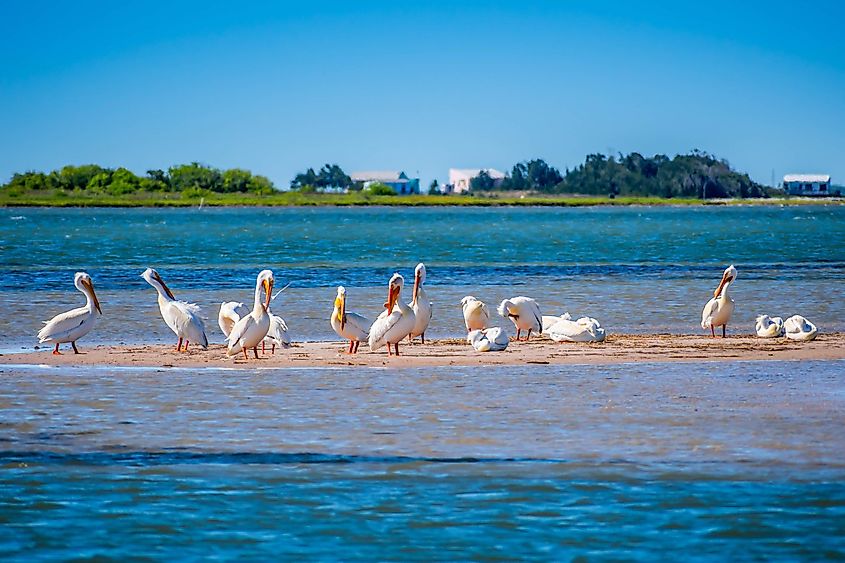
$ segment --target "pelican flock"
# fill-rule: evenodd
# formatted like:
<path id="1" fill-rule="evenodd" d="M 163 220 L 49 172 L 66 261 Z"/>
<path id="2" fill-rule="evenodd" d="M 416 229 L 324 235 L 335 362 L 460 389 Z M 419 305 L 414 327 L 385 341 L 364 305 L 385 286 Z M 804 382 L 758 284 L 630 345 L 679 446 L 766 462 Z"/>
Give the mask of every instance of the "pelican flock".
<path id="1" fill-rule="evenodd" d="M 71 343 L 74 353 L 80 354 L 75 342 L 89 333 L 96 323 L 97 316 L 102 314 L 100 304 L 96 295 L 90 275 L 85 272 L 77 272 L 74 277 L 74 287 L 85 295 L 86 299 L 85 306 L 62 313 L 45 322 L 45 326 L 37 334 L 40 343 L 55 343 L 53 355 L 60 355 L 59 344 L 64 343 Z"/>
<path id="2" fill-rule="evenodd" d="M 736 279 L 737 269 L 731 264 L 724 272 L 721 280 L 714 293 L 714 297 L 708 301 L 702 312 L 701 328 L 705 329 L 710 328 L 712 337 L 715 337 L 715 328 L 721 326 L 722 328 L 722 337 L 726 337 L 726 328 L 734 311 L 734 301 L 729 295 L 729 288 L 732 282 Z"/>
<path id="3" fill-rule="evenodd" d="M 174 295 L 156 270 L 148 267 L 140 276 L 157 291 L 159 309 L 162 317 L 166 324 L 178 338 L 176 351 L 182 351 L 182 344 L 184 339 L 184 352 L 188 351 L 189 342 L 193 341 L 204 349 L 208 348 L 208 341 L 199 308 L 196 304 L 176 300 Z"/>

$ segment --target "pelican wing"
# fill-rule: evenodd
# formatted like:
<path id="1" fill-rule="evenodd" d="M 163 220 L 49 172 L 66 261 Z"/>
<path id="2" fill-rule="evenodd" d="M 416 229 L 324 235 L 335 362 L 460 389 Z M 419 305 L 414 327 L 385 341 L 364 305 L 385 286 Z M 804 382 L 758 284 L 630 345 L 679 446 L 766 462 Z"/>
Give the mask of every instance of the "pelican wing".
<path id="1" fill-rule="evenodd" d="M 221 303 L 220 310 L 218 316 L 218 323 L 224 335 L 228 336 L 235 324 L 242 318 L 251 312 L 248 307 L 242 303 L 231 301 L 233 302 L 225 302 Z"/>
<path id="2" fill-rule="evenodd" d="M 399 323 L 402 318 L 402 312 L 398 308 L 388 315 L 387 310 L 383 311 L 373 323 L 369 330 L 369 345 L 371 350 L 374 351 L 378 349 L 386 343 L 385 337 L 390 330 Z"/>
<path id="3" fill-rule="evenodd" d="M 199 314 L 200 310 L 197 305 L 181 301 L 172 301 L 168 313 L 170 320 L 165 319 L 174 331 L 179 337 L 198 344 L 205 348 L 209 345 L 205 332 L 204 324 Z"/>
<path id="4" fill-rule="evenodd" d="M 356 336 L 357 340 L 363 341 L 368 339 L 371 323 L 369 319 L 359 314 L 352 312 L 346 312 L 345 317 L 345 324 L 344 331 Z"/>
<path id="5" fill-rule="evenodd" d="M 38 333 L 39 342 L 43 343 L 48 340 L 61 338 L 80 326 L 88 317 L 91 313 L 87 307 L 81 307 L 59 314 L 48 321 L 44 321 L 45 325 Z"/>
<path id="6" fill-rule="evenodd" d="M 715 298 L 710 299 L 704 307 L 702 314 L 701 326 L 703 329 L 710 328 L 712 324 L 712 318 L 717 315 L 718 311 L 719 311 L 720 303 L 718 299 L 714 297 Z"/>
<path id="7" fill-rule="evenodd" d="M 247 333 L 256 322 L 251 315 L 246 315 L 235 324 L 226 340 L 229 344 L 229 351 L 231 352 L 233 348 Z M 238 352 L 240 348 L 240 345 L 238 345 Z"/>
<path id="8" fill-rule="evenodd" d="M 288 333 L 288 328 L 283 318 L 277 315 L 271 315 L 270 320 L 270 328 L 266 337 L 274 341 L 278 344 L 286 348 L 290 346 L 291 339 Z"/>

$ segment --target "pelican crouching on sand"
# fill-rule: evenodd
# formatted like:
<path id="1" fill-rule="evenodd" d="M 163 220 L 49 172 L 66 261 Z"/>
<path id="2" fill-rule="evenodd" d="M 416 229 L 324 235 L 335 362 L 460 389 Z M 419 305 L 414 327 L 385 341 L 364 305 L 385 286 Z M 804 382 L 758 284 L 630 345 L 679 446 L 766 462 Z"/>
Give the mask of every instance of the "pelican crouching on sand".
<path id="1" fill-rule="evenodd" d="M 199 307 L 195 304 L 177 300 L 157 271 L 148 267 L 140 276 L 157 291 L 160 314 L 167 325 L 178 338 L 176 351 L 182 351 L 182 343 L 184 339 L 184 352 L 188 350 L 189 342 L 193 341 L 204 349 L 208 348 L 208 342 L 205 332 L 203 322 L 199 315 Z"/>
<path id="2" fill-rule="evenodd" d="M 60 356 L 59 344 L 70 342 L 75 354 L 79 354 L 76 344 L 77 340 L 88 334 L 95 324 L 97 317 L 102 314 L 99 301 L 95 293 L 91 277 L 86 272 L 77 272 L 74 277 L 74 286 L 87 297 L 85 306 L 62 313 L 45 322 L 45 326 L 37 334 L 40 343 L 54 343 L 55 347 L 52 353 Z"/>
<path id="3" fill-rule="evenodd" d="M 795 315 L 788 318 L 784 323 L 785 336 L 789 339 L 799 341 L 810 341 L 816 338 L 818 331 L 817 327 L 807 319 L 800 315 Z"/>
<path id="4" fill-rule="evenodd" d="M 524 296 L 520 296 L 509 299 L 506 299 L 501 302 L 498 308 L 498 312 L 502 317 L 509 318 L 514 324 L 517 330 L 515 340 L 520 340 L 520 335 L 522 330 L 527 330 L 526 342 L 530 339 L 531 332 L 533 331 L 538 333 L 542 332 L 542 315 L 539 306 L 535 300 Z"/>
<path id="5" fill-rule="evenodd" d="M 774 338 L 784 336 L 784 320 L 780 317 L 770 317 L 767 315 L 759 315 L 756 320 L 755 327 L 756 335 L 761 338 Z"/>
<path id="6" fill-rule="evenodd" d="M 415 269 L 415 279 L 410 306 L 415 314 L 415 325 L 409 336 L 409 342 L 420 335 L 422 345 L 425 343 L 425 332 L 429 326 L 432 315 L 432 305 L 428 300 L 427 295 L 423 287 L 426 277 L 426 269 L 424 263 L 419 263 Z"/>
<path id="7" fill-rule="evenodd" d="M 573 322 L 568 312 L 558 317 L 543 317 L 543 332 L 549 336 L 549 338 L 557 342 L 603 342 L 606 337 L 606 332 L 595 318 L 587 317 L 582 317 Z"/>
<path id="8" fill-rule="evenodd" d="M 726 327 L 731 317 L 734 310 L 734 301 L 730 297 L 728 293 L 730 284 L 736 279 L 737 271 L 735 267 L 731 265 L 724 272 L 721 280 L 718 286 L 714 292 L 714 296 L 705 306 L 702 312 L 701 328 L 705 329 L 710 328 L 712 337 L 715 337 L 715 327 L 721 326 L 723 339 L 726 335 Z"/>
<path id="9" fill-rule="evenodd" d="M 352 312 L 346 310 L 346 290 L 343 286 L 339 286 L 338 288 L 330 323 L 335 333 L 342 338 L 349 340 L 349 346 L 348 353 L 352 354 L 356 353 L 361 341 L 367 341 L 369 336 L 369 331 L 370 321 L 366 318 L 359 314 Z"/>
<path id="10" fill-rule="evenodd" d="M 236 323 L 250 312 L 249 308 L 244 304 L 239 302 L 232 301 L 221 303 L 218 315 L 218 324 L 225 337 L 228 337 Z"/>
<path id="11" fill-rule="evenodd" d="M 483 330 L 488 327 L 490 315 L 489 310 L 484 302 L 477 299 L 473 296 L 465 296 L 461 301 L 462 310 L 466 328 L 468 333 L 474 330 Z"/>
<path id="12" fill-rule="evenodd" d="M 504 351 L 507 347 L 509 343 L 509 339 L 506 333 L 499 327 L 493 327 L 482 330 L 471 330 L 467 336 L 467 340 L 475 350 L 480 352 L 499 351 Z"/>
<path id="13" fill-rule="evenodd" d="M 399 342 L 410 334 L 414 327 L 416 321 L 414 311 L 400 299 L 401 291 L 404 284 L 404 278 L 396 272 L 391 278 L 388 285 L 388 298 L 385 304 L 385 309 L 373 323 L 369 331 L 369 346 L 371 351 L 375 351 L 386 344 L 388 349 L 388 355 L 391 355 L 391 343 L 394 347 L 395 355 L 399 356 Z"/>
<path id="14" fill-rule="evenodd" d="M 264 339 L 270 328 L 270 315 L 268 311 L 273 289 L 274 279 L 272 271 L 264 270 L 259 273 L 256 282 L 254 304 L 253 310 L 235 324 L 227 338 L 228 345 L 227 356 L 233 356 L 242 351 L 246 360 L 248 359 L 247 350 L 252 348 L 256 359 L 258 359 L 257 345 Z M 265 294 L 266 299 L 262 300 L 262 290 Z"/>

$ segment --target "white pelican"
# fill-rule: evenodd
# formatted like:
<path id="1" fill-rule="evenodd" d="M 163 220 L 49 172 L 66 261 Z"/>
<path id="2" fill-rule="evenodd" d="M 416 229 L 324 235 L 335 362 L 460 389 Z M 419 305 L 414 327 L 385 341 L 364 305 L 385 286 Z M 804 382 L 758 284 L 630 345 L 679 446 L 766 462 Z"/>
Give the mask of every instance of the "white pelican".
<path id="1" fill-rule="evenodd" d="M 465 296 L 461 301 L 463 315 L 466 328 L 468 333 L 473 330 L 485 330 L 488 326 L 490 314 L 485 303 L 477 299 L 473 296 Z"/>
<path id="2" fill-rule="evenodd" d="M 102 314 L 99 302 L 94 290 L 91 278 L 86 272 L 77 272 L 74 277 L 74 286 L 86 296 L 86 305 L 60 314 L 54 317 L 49 321 L 45 321 L 45 325 L 37 334 L 40 343 L 50 342 L 55 344 L 53 355 L 60 355 L 59 344 L 70 342 L 75 354 L 79 354 L 76 344 L 77 340 L 88 334 L 95 324 L 97 316 Z"/>
<path id="3" fill-rule="evenodd" d="M 352 312 L 346 311 L 346 289 L 342 286 L 338 286 L 336 298 L 334 302 L 334 307 L 330 321 L 333 330 L 342 338 L 349 340 L 349 348 L 348 353 L 352 354 L 356 353 L 361 341 L 367 341 L 369 336 L 369 331 L 370 321 L 362 315 Z"/>
<path id="4" fill-rule="evenodd" d="M 224 336 L 228 337 L 233 327 L 239 320 L 250 312 L 249 308 L 244 304 L 239 302 L 231 301 L 221 303 L 218 318 L 218 323 Z"/>
<path id="5" fill-rule="evenodd" d="M 247 350 L 252 347 L 256 359 L 258 359 L 257 345 L 264 339 L 270 328 L 270 315 L 267 311 L 271 300 L 274 278 L 272 271 L 264 270 L 259 273 L 256 282 L 254 304 L 253 311 L 238 320 L 227 338 L 228 345 L 227 356 L 233 356 L 242 351 L 246 359 L 248 359 Z M 261 295 L 262 289 L 267 297 L 262 301 Z"/>
<path id="6" fill-rule="evenodd" d="M 535 300 L 524 296 L 519 296 L 510 299 L 506 299 L 501 302 L 498 308 L 498 313 L 503 317 L 511 319 L 517 330 L 516 340 L 520 340 L 520 334 L 522 330 L 527 330 L 528 334 L 525 341 L 529 340 L 532 331 L 540 333 L 542 330 L 541 312 L 539 306 Z"/>
<path id="7" fill-rule="evenodd" d="M 728 294 L 729 286 L 735 279 L 737 275 L 737 270 L 732 264 L 724 272 L 719 285 L 714 292 L 714 296 L 705 306 L 702 312 L 702 316 L 701 327 L 704 329 L 711 328 L 711 336 L 715 337 L 715 327 L 722 326 L 723 338 L 726 336 L 726 326 L 730 319 L 734 310 L 734 302 Z"/>
<path id="8" fill-rule="evenodd" d="M 763 338 L 769 338 L 780 337 L 784 335 L 784 320 L 780 317 L 770 317 L 767 315 L 761 315 L 756 318 L 755 328 L 757 336 Z"/>
<path id="9" fill-rule="evenodd" d="M 385 304 L 385 309 L 374 322 L 370 328 L 368 337 L 370 350 L 374 352 L 387 343 L 388 355 L 392 355 L 390 345 L 393 344 L 397 357 L 399 353 L 399 342 L 410 334 L 414 327 L 416 322 L 414 311 L 400 299 L 401 290 L 404 284 L 404 278 L 396 272 L 391 278 L 388 285 L 388 298 Z"/>
<path id="10" fill-rule="evenodd" d="M 590 317 L 583 317 L 573 321 L 567 312 L 559 317 L 555 317 L 543 316 L 543 332 L 556 342 L 603 342 L 606 337 L 606 333 L 597 320 Z"/>
<path id="11" fill-rule="evenodd" d="M 797 315 L 788 318 L 784 323 L 784 328 L 786 337 L 793 340 L 802 341 L 810 341 L 816 338 L 818 331 L 817 327 L 803 316 Z"/>
<path id="12" fill-rule="evenodd" d="M 409 342 L 418 336 L 421 336 L 421 343 L 425 344 L 425 332 L 429 325 L 432 315 L 432 303 L 428 301 L 426 293 L 423 287 L 426 277 L 426 269 L 424 263 L 419 263 L 415 269 L 415 278 L 412 296 L 412 302 L 409 304 L 415 315 L 415 325 L 409 336 Z"/>
<path id="13" fill-rule="evenodd" d="M 172 292 L 165 283 L 156 270 L 148 267 L 140 276 L 158 292 L 158 303 L 161 315 L 167 325 L 179 339 L 177 345 L 177 352 L 182 350 L 182 343 L 184 338 L 185 342 L 184 352 L 188 350 L 188 345 L 191 340 L 200 345 L 203 349 L 207 349 L 208 343 L 203 322 L 199 315 L 199 307 L 195 304 L 177 300 Z"/>
<path id="14" fill-rule="evenodd" d="M 472 345 L 475 350 L 480 352 L 497 351 L 502 351 L 506 349 L 509 343 L 509 339 L 506 333 L 499 327 L 494 327 L 482 330 L 471 330 L 467 336 L 467 341 Z"/>

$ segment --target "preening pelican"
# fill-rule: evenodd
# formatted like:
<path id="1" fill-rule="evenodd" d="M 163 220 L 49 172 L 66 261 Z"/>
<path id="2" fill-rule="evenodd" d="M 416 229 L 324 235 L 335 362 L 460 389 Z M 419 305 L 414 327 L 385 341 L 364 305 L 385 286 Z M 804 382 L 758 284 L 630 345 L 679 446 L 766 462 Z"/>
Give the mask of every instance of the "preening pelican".
<path id="1" fill-rule="evenodd" d="M 91 277 L 86 272 L 77 272 L 74 277 L 74 286 L 86 296 L 86 305 L 60 314 L 54 317 L 49 321 L 45 321 L 45 325 L 37 334 L 40 343 L 50 342 L 55 344 L 53 355 L 60 355 L 59 344 L 70 342 L 75 354 L 79 354 L 76 344 L 77 340 L 88 334 L 95 324 L 97 316 L 102 314 L 99 301 L 95 293 Z"/>
<path id="2" fill-rule="evenodd" d="M 160 276 L 157 271 L 148 267 L 140 276 L 158 292 L 158 303 L 161 315 L 166 324 L 175 334 L 179 338 L 176 351 L 182 351 L 182 343 L 185 339 L 184 351 L 188 350 L 189 341 L 192 341 L 200 345 L 203 349 L 207 349 L 208 343 L 203 322 L 199 315 L 199 307 L 195 304 L 177 300 L 172 292 Z"/>
<path id="3" fill-rule="evenodd" d="M 770 317 L 767 315 L 761 315 L 756 318 L 755 328 L 757 336 L 761 338 L 772 338 L 784 336 L 784 320 L 780 317 Z"/>
<path id="4" fill-rule="evenodd" d="M 391 278 L 388 285 L 388 298 L 385 304 L 385 309 L 374 322 L 370 328 L 368 337 L 370 350 L 374 352 L 387 343 L 388 355 L 392 355 L 390 345 L 393 344 L 397 357 L 399 353 L 399 342 L 410 334 L 414 327 L 416 322 L 414 311 L 400 299 L 401 290 L 404 284 L 404 278 L 396 272 Z"/>
<path id="5" fill-rule="evenodd" d="M 517 330 L 516 340 L 520 340 L 520 334 L 523 329 L 528 331 L 526 341 L 530 339 L 531 332 L 534 331 L 540 333 L 542 330 L 541 312 L 539 306 L 535 300 L 524 296 L 520 296 L 509 299 L 506 299 L 501 302 L 498 308 L 498 313 L 503 317 L 510 318 L 514 324 Z"/>
<path id="6" fill-rule="evenodd" d="M 415 314 L 415 325 L 409 336 L 409 342 L 418 336 L 421 336 L 421 343 L 425 344 L 425 332 L 429 325 L 432 315 L 432 304 L 428 300 L 427 295 L 423 287 L 426 277 L 426 269 L 424 263 L 419 263 L 415 269 L 415 278 L 410 306 Z"/>
<path id="7" fill-rule="evenodd" d="M 282 348 L 289 348 L 291 345 L 291 340 L 285 320 L 283 318 L 268 311 L 270 318 L 270 327 L 267 334 L 262 341 L 262 353 L 266 353 L 265 343 L 271 343 L 271 353 L 275 353 L 275 348 L 277 344 Z"/>
<path id="8" fill-rule="evenodd" d="M 810 341 L 816 338 L 818 331 L 817 327 L 807 319 L 800 315 L 795 315 L 788 318 L 784 323 L 784 328 L 786 337 L 793 340 L 802 341 Z"/>
<path id="9" fill-rule="evenodd" d="M 463 315 L 466 328 L 468 333 L 473 330 L 483 330 L 488 327 L 490 315 L 489 311 L 485 303 L 477 299 L 473 296 L 465 296 L 461 301 Z"/>
<path id="10" fill-rule="evenodd" d="M 227 339 L 228 345 L 227 356 L 233 356 L 242 351 L 246 359 L 248 359 L 247 350 L 252 347 L 256 359 L 258 359 L 257 345 L 264 339 L 270 329 L 270 317 L 268 310 L 271 299 L 274 282 L 273 272 L 269 270 L 262 270 L 256 279 L 254 306 L 251 312 L 237 321 Z M 265 300 L 262 301 L 262 289 L 266 295 Z"/>
<path id="11" fill-rule="evenodd" d="M 471 330 L 467 336 L 467 340 L 475 350 L 480 352 L 497 351 L 502 351 L 506 349 L 509 343 L 509 339 L 504 330 L 499 327 L 493 327 L 482 330 Z"/>
<path id="12" fill-rule="evenodd" d="M 597 320 L 590 317 L 582 317 L 573 322 L 568 312 L 558 317 L 543 316 L 543 332 L 556 342 L 603 342 L 606 337 L 606 333 Z"/>
<path id="13" fill-rule="evenodd" d="M 734 310 L 734 301 L 730 297 L 728 293 L 730 284 L 734 281 L 737 275 L 737 270 L 732 264 L 724 272 L 721 280 L 717 288 L 714 292 L 714 296 L 705 306 L 702 312 L 702 316 L 701 327 L 704 329 L 711 328 L 711 337 L 715 337 L 715 327 L 722 326 L 723 338 L 726 336 L 726 327 L 731 317 Z"/>
<path id="14" fill-rule="evenodd" d="M 228 337 L 236 323 L 250 312 L 249 308 L 244 304 L 239 302 L 232 301 L 221 303 L 218 318 L 218 323 L 224 336 Z"/>
<path id="15" fill-rule="evenodd" d="M 338 288 L 330 323 L 334 331 L 342 338 L 349 340 L 349 346 L 348 353 L 352 354 L 356 353 L 361 341 L 367 341 L 369 336 L 370 320 L 361 315 L 353 312 L 346 311 L 346 290 L 343 286 L 339 286 Z"/>

